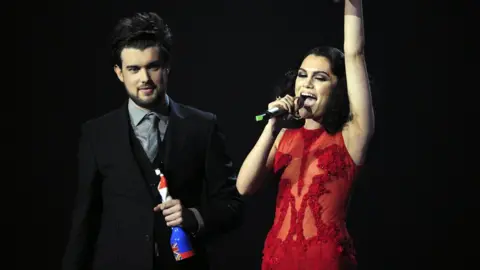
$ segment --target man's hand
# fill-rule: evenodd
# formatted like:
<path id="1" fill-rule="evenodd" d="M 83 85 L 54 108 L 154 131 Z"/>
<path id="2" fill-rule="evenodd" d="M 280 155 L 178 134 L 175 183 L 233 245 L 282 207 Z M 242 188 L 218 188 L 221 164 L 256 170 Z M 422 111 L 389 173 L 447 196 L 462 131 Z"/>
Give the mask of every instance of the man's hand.
<path id="1" fill-rule="evenodd" d="M 158 205 L 154 208 L 155 213 L 161 211 L 165 218 L 166 224 L 166 225 L 170 227 L 177 226 L 181 226 L 183 222 L 182 216 L 182 212 L 183 208 L 181 203 L 180 200 L 170 200 Z"/>

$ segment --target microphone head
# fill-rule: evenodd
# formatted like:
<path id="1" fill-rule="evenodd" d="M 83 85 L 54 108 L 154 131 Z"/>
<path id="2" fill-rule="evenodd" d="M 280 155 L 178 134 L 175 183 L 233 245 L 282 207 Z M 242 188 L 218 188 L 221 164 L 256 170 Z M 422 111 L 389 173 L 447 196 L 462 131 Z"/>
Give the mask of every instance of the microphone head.
<path id="1" fill-rule="evenodd" d="M 303 96 L 299 96 L 298 99 L 298 110 L 304 106 L 305 98 Z"/>

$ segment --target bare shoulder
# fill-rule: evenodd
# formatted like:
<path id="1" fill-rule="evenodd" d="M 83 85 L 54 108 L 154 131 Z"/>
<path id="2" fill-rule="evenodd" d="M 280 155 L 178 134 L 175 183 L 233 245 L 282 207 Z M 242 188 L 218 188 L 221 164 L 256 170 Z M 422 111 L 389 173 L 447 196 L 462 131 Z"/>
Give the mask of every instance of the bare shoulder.
<path id="1" fill-rule="evenodd" d="M 280 130 L 275 139 L 274 143 L 271 147 L 269 152 L 266 164 L 266 168 L 269 170 L 271 170 L 272 169 L 276 153 L 279 146 L 279 144 L 286 130 L 284 128 Z"/>

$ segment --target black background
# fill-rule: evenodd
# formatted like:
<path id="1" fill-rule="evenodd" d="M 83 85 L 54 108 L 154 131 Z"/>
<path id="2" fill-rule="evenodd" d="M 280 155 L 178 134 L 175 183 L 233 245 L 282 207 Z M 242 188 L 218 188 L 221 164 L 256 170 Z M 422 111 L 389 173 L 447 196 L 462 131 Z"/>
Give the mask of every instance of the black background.
<path id="1" fill-rule="evenodd" d="M 99 116 L 121 105 L 127 96 L 114 74 L 110 62 L 109 33 L 118 19 L 138 11 L 154 11 L 164 18 L 173 31 L 174 42 L 173 63 L 168 93 L 174 100 L 216 113 L 228 140 L 229 152 L 237 169 L 260 134 L 263 124 L 254 121 L 254 115 L 264 110 L 273 97 L 273 85 L 286 70 L 298 65 L 303 54 L 312 47 L 327 44 L 342 48 L 343 36 L 343 6 L 325 0 L 311 1 L 268 1 L 264 0 L 224 1 L 85 1 L 71 0 L 64 3 L 42 2 L 28 6 L 34 14 L 28 19 L 19 16 L 19 22 L 26 23 L 31 19 L 32 39 L 24 44 L 31 52 L 31 75 L 23 69 L 19 69 L 32 80 L 32 181 L 27 195 L 32 218 L 25 229 L 18 227 L 17 232 L 27 231 L 33 235 L 18 244 L 17 264 L 58 269 L 67 239 L 76 181 L 76 155 L 80 124 L 91 118 Z M 472 124 L 464 123 L 463 110 L 471 110 L 455 99 L 468 99 L 468 67 L 459 63 L 469 56 L 464 49 L 466 26 L 461 7 L 442 2 L 408 1 L 381 1 L 365 0 L 364 5 L 367 65 L 373 84 L 373 94 L 377 126 L 365 169 L 361 175 L 352 198 L 348 225 L 356 245 L 361 269 L 428 269 L 451 263 L 458 269 L 466 269 L 463 265 L 475 249 L 463 212 L 477 210 L 465 184 L 473 178 L 465 175 L 464 169 L 470 167 L 463 155 L 468 141 L 463 134 Z M 223 239 L 219 245 L 215 264 L 223 269 L 258 269 L 265 235 L 270 227 L 273 216 L 275 188 L 271 187 L 249 200 L 244 224 Z"/>

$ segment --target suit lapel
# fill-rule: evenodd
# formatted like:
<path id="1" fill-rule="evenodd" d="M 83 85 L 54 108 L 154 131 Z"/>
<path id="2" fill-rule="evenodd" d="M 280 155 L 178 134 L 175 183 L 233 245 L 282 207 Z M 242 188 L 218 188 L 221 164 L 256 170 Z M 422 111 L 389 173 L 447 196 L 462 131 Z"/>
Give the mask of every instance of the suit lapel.
<path id="1" fill-rule="evenodd" d="M 137 183 L 145 186 L 149 192 L 153 201 L 155 198 L 151 191 L 151 188 L 145 180 L 149 177 L 154 177 L 153 169 L 149 169 L 152 171 L 152 175 L 146 174 L 145 168 L 145 160 L 149 161 L 148 160 L 139 142 L 135 141 L 136 139 L 131 126 L 129 113 L 128 110 L 128 101 L 120 108 L 117 124 L 115 128 L 118 132 L 114 132 L 118 135 L 118 143 L 117 147 L 120 149 L 124 149 L 124 153 L 126 162 L 135 164 L 132 179 L 143 179 L 142 183 Z M 136 147 L 136 143 L 138 144 L 140 148 Z"/>
<path id="2" fill-rule="evenodd" d="M 181 147 L 183 144 L 185 137 L 185 130 L 184 123 L 185 116 L 184 112 L 180 106 L 170 98 L 170 104 L 171 108 L 168 127 L 165 135 L 166 141 L 164 156 L 164 162 L 165 170 L 167 170 L 172 166 L 172 162 L 174 162 L 177 154 L 182 151 Z"/>
<path id="3" fill-rule="evenodd" d="M 117 111 L 116 121 L 112 131 L 117 139 L 112 141 L 116 149 L 121 149 L 125 158 L 125 162 L 135 164 L 132 179 L 144 179 L 143 183 L 139 183 L 145 186 L 154 203 L 158 200 L 152 191 L 151 183 L 158 180 L 150 163 L 140 144 L 137 140 L 131 126 L 128 108 L 128 101 Z M 182 151 L 182 147 L 186 138 L 185 134 L 186 130 L 185 121 L 186 116 L 184 111 L 180 105 L 176 103 L 170 97 L 171 107 L 169 122 L 165 136 L 165 146 L 164 159 L 164 171 L 168 174 L 169 168 L 171 168 L 178 156 Z"/>

